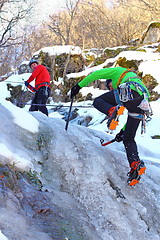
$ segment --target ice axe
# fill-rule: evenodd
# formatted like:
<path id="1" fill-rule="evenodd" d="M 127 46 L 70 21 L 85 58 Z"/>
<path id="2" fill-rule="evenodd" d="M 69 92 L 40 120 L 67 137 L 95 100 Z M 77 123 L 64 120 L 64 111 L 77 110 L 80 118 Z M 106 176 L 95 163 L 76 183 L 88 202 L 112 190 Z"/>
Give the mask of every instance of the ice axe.
<path id="1" fill-rule="evenodd" d="M 72 97 L 71 100 L 70 109 L 69 107 L 68 117 L 66 121 L 65 131 L 66 130 L 67 132 L 69 122 L 70 120 L 70 116 L 73 103 L 74 97 Z"/>
<path id="2" fill-rule="evenodd" d="M 101 145 L 104 146 L 108 145 L 116 141 L 115 137 L 114 139 L 113 139 L 109 141 L 104 143 L 104 140 L 102 138 L 100 141 Z"/>

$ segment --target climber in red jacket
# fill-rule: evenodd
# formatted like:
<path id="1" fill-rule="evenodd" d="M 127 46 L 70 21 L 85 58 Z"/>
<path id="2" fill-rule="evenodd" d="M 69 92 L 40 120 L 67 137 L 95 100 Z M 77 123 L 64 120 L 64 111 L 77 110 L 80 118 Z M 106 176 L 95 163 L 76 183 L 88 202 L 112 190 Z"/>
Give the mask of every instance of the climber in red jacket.
<path id="1" fill-rule="evenodd" d="M 40 111 L 48 116 L 48 111 L 46 107 L 46 104 L 48 99 L 50 95 L 50 75 L 48 71 L 45 66 L 41 65 L 39 65 L 37 60 L 33 59 L 31 59 L 29 63 L 30 68 L 33 70 L 32 74 L 26 82 L 25 80 L 25 84 L 31 91 L 35 92 L 35 95 L 32 101 L 29 111 Z M 29 83 L 33 81 L 34 79 L 35 81 L 35 87 L 32 87 Z"/>

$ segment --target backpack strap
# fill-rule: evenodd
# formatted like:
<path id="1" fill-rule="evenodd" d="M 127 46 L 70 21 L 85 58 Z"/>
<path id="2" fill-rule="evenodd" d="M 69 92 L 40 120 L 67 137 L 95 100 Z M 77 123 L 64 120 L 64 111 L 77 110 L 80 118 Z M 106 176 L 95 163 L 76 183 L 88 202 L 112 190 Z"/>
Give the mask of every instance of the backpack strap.
<path id="1" fill-rule="evenodd" d="M 114 95 L 117 105 L 122 106 L 123 105 L 121 101 L 120 101 L 118 89 L 114 89 L 113 91 Z"/>
<path id="2" fill-rule="evenodd" d="M 129 70 L 124 71 L 120 76 L 118 80 L 117 87 L 119 86 L 123 77 L 129 72 L 131 72 L 131 70 L 127 69 Z"/>

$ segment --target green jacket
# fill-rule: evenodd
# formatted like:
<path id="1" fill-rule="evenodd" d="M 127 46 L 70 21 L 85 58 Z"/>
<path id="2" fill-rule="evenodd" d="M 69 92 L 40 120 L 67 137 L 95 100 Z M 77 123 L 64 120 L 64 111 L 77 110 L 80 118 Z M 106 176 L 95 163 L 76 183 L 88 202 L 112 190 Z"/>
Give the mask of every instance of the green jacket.
<path id="1" fill-rule="evenodd" d="M 90 83 L 96 80 L 101 79 L 111 79 L 112 81 L 112 83 L 113 89 L 117 89 L 120 84 L 127 82 L 133 81 L 138 83 L 145 88 L 149 98 L 150 95 L 147 88 L 146 87 L 142 81 L 135 73 L 131 71 L 125 74 L 124 77 L 123 76 L 121 80 L 119 83 L 120 76 L 127 70 L 126 68 L 118 67 L 114 67 L 112 68 L 106 68 L 93 72 L 87 76 L 81 81 L 78 84 L 81 88 L 86 86 Z M 131 89 L 136 91 L 137 92 L 141 95 L 143 95 L 143 92 L 139 89 L 138 89 L 133 85 L 131 85 Z"/>

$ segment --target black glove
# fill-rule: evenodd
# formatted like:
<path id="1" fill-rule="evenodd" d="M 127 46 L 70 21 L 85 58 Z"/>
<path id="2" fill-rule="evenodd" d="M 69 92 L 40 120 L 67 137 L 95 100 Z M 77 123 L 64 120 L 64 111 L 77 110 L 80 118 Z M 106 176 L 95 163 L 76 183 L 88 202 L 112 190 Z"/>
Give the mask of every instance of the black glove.
<path id="1" fill-rule="evenodd" d="M 77 83 L 76 85 L 71 88 L 71 99 L 78 94 L 81 88 Z"/>
<path id="2" fill-rule="evenodd" d="M 29 85 L 29 84 L 26 80 L 24 83 L 27 88 Z"/>
<path id="3" fill-rule="evenodd" d="M 119 133 L 115 136 L 115 140 L 118 142 L 119 142 L 123 141 L 124 131 L 121 129 Z"/>

